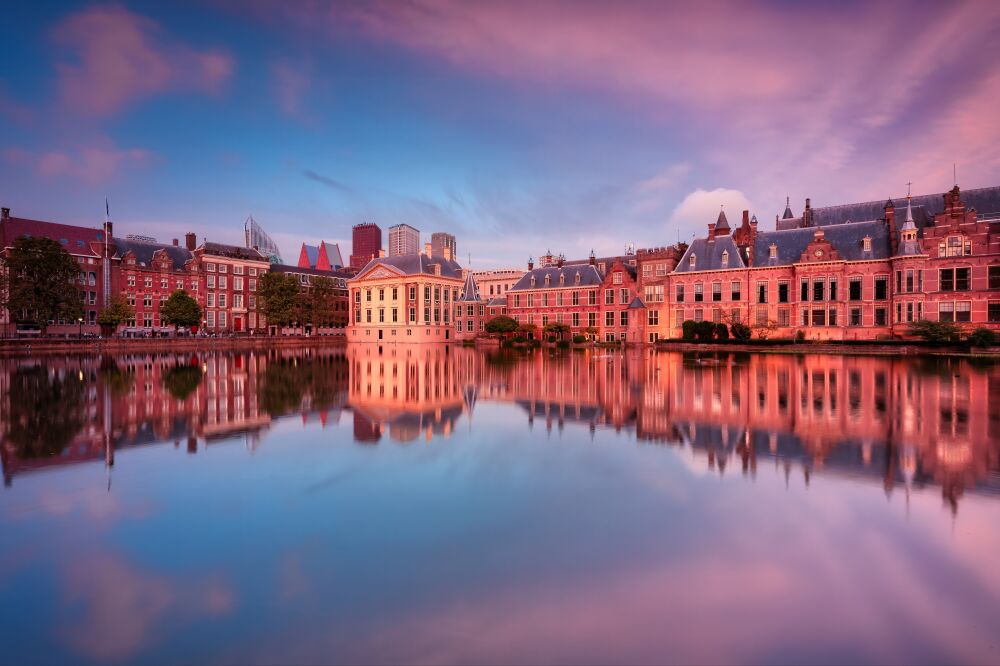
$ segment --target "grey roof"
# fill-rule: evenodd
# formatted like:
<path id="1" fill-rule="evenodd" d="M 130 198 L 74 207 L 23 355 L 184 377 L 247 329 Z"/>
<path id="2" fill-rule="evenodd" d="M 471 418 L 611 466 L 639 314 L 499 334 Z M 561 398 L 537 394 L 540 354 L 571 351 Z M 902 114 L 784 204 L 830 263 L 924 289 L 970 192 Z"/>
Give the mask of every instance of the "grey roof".
<path id="1" fill-rule="evenodd" d="M 324 241 L 323 244 L 326 249 L 327 257 L 331 265 L 331 266 L 340 267 L 344 266 L 344 263 L 340 249 L 338 244 L 329 243 Z"/>
<path id="2" fill-rule="evenodd" d="M 267 257 L 256 249 L 239 246 L 206 241 L 201 246 L 206 254 L 228 257 L 229 258 L 262 261 L 268 261 Z"/>
<path id="3" fill-rule="evenodd" d="M 315 267 L 318 261 L 319 247 L 303 243 L 303 247 L 306 251 L 307 259 L 310 267 Z"/>
<path id="4" fill-rule="evenodd" d="M 717 220 L 716 225 L 716 230 L 730 229 L 730 227 L 724 211 L 725 210 L 721 210 Z"/>
<path id="5" fill-rule="evenodd" d="M 507 306 L 507 296 L 499 296 L 491 299 L 487 302 L 487 306 L 492 307 L 503 307 Z"/>
<path id="6" fill-rule="evenodd" d="M 676 267 L 675 272 L 688 272 L 708 270 L 716 270 L 726 268 L 733 269 L 746 267 L 742 255 L 731 235 L 716 236 L 715 241 L 710 241 L 706 238 L 699 238 L 693 240 Z M 728 252 L 728 266 L 722 266 L 722 258 L 723 252 Z M 690 267 L 690 258 L 693 253 L 696 258 L 695 267 Z"/>
<path id="7" fill-rule="evenodd" d="M 148 266 L 152 264 L 153 254 L 162 249 L 171 260 L 175 269 L 183 268 L 186 262 L 193 258 L 193 255 L 186 247 L 128 239 L 123 239 L 115 237 L 113 241 L 117 251 L 116 256 L 121 259 L 129 252 L 133 253 L 139 265 Z"/>
<path id="8" fill-rule="evenodd" d="M 441 265 L 441 276 L 450 278 L 461 279 L 462 275 L 462 267 L 455 261 L 438 257 L 432 258 L 424 254 L 411 254 L 386 257 L 373 258 L 359 273 L 360 274 L 379 264 L 392 267 L 407 275 L 422 274 L 435 275 L 434 265 Z"/>
<path id="9" fill-rule="evenodd" d="M 477 302 L 481 301 L 478 290 L 478 287 L 471 271 L 467 275 L 461 296 L 458 300 L 461 302 Z"/>
<path id="10" fill-rule="evenodd" d="M 857 222 L 824 227 L 823 231 L 825 239 L 830 242 L 842 259 L 851 261 L 886 258 L 890 256 L 890 245 L 887 225 L 882 221 L 876 220 L 865 222 Z M 817 229 L 812 227 L 764 232 L 758 232 L 754 249 L 754 266 L 786 265 L 798 262 L 812 240 Z M 872 250 L 868 252 L 863 251 L 863 239 L 867 236 L 872 237 Z M 778 256 L 774 259 L 770 258 L 770 247 L 773 243 L 776 247 Z"/>
<path id="11" fill-rule="evenodd" d="M 786 207 L 782 215 L 782 219 L 790 219 L 795 217 L 790 208 L 790 198 L 786 196 Z"/>
<path id="12" fill-rule="evenodd" d="M 280 264 L 272 264 L 269 268 L 269 272 L 278 273 L 301 274 L 334 278 L 347 279 L 354 275 L 350 272 L 339 270 L 330 271 L 319 269 L 304 267 L 300 267 L 296 265 Z"/>
<path id="13" fill-rule="evenodd" d="M 629 303 L 628 309 L 638 309 L 646 307 L 644 303 L 640 297 L 636 296 L 630 304 Z"/>
<path id="14" fill-rule="evenodd" d="M 885 215 L 884 209 L 888 201 L 879 200 L 815 208 L 813 210 L 813 226 L 825 226 L 859 221 L 883 219 Z M 979 214 L 1000 213 L 1000 186 L 972 189 L 960 192 L 960 197 L 967 208 L 974 208 Z M 933 220 L 933 216 L 944 210 L 944 193 L 915 196 L 911 198 L 916 226 L 921 229 Z M 801 221 L 801 217 L 779 221 L 779 230 L 798 226 Z M 902 226 L 904 215 L 904 205 L 895 204 L 896 212 L 897 228 Z"/>
<path id="15" fill-rule="evenodd" d="M 527 272 L 509 291 L 520 291 L 546 288 L 545 279 L 547 276 L 550 281 L 547 288 L 554 288 L 580 286 L 587 287 L 600 285 L 604 280 L 597 267 L 589 264 L 583 264 L 565 265 L 561 268 L 556 266 L 537 268 Z M 564 283 L 560 284 L 560 275 L 565 277 Z M 576 274 L 580 274 L 580 282 L 576 282 Z M 532 277 L 536 279 L 533 287 L 531 281 Z"/>

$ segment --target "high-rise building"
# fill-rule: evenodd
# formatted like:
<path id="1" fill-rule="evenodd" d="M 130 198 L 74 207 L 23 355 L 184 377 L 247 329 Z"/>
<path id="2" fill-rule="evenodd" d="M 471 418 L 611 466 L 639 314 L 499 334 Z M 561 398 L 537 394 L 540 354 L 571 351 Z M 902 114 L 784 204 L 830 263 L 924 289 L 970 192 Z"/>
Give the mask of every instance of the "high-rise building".
<path id="1" fill-rule="evenodd" d="M 431 256 L 437 258 L 457 259 L 457 248 L 456 239 L 454 235 L 444 232 L 434 232 L 431 237 Z"/>
<path id="2" fill-rule="evenodd" d="M 419 230 L 407 224 L 398 224 L 388 228 L 389 237 L 388 242 L 388 256 L 401 256 L 415 254 L 419 254 L 420 248 L 420 234 Z"/>
<path id="3" fill-rule="evenodd" d="M 381 241 L 381 229 L 377 224 L 371 223 L 356 224 L 352 229 L 352 253 L 350 257 L 350 267 L 358 269 L 363 268 L 370 260 L 379 256 L 382 248 Z"/>

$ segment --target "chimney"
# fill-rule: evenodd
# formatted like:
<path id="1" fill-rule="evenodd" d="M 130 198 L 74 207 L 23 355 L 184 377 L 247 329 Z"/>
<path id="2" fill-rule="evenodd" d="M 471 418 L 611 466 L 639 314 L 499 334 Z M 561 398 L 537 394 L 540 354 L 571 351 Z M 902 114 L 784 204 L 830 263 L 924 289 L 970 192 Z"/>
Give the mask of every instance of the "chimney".
<path id="1" fill-rule="evenodd" d="M 0 220 L 5 221 L 10 219 L 10 208 L 5 207 L 0 210 Z"/>
<path id="2" fill-rule="evenodd" d="M 712 241 L 715 239 L 715 235 L 716 223 L 708 223 L 708 240 Z"/>
<path id="3" fill-rule="evenodd" d="M 749 225 L 749 211 L 745 209 L 742 213 L 742 226 L 744 227 L 748 227 Z"/>
<path id="4" fill-rule="evenodd" d="M 560 255 L 557 260 L 557 266 L 558 268 L 562 268 L 564 263 L 564 259 L 563 255 Z"/>
<path id="5" fill-rule="evenodd" d="M 812 216 L 813 212 L 811 208 L 811 199 L 806 197 L 805 204 L 805 208 L 803 212 L 802 219 L 802 226 L 806 227 L 811 226 L 812 222 Z"/>
<path id="6" fill-rule="evenodd" d="M 175 238 L 172 239 L 172 244 L 174 247 L 178 247 L 179 245 L 179 239 Z"/>
<path id="7" fill-rule="evenodd" d="M 185 235 L 186 250 L 193 251 L 197 248 L 197 243 L 196 234 L 192 232 L 188 232 Z"/>
<path id="8" fill-rule="evenodd" d="M 594 252 L 593 249 L 592 250 L 589 257 L 589 264 L 592 266 L 596 264 L 596 257 Z"/>
<path id="9" fill-rule="evenodd" d="M 893 201 L 889 199 L 886 203 L 884 210 L 885 219 L 887 224 L 887 229 L 889 234 L 890 246 L 890 252 L 895 256 L 898 246 L 898 240 L 895 219 L 895 206 Z"/>
<path id="10" fill-rule="evenodd" d="M 528 271 L 529 271 L 533 270 L 534 266 L 534 264 L 533 259 L 529 257 L 528 264 L 527 262 L 527 267 Z"/>

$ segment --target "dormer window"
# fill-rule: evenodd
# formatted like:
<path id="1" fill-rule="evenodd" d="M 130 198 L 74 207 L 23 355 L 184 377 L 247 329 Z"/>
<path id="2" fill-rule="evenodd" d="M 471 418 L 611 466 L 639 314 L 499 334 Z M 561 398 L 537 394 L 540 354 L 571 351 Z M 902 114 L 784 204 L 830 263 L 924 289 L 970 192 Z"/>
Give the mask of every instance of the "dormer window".
<path id="1" fill-rule="evenodd" d="M 872 248 L 872 239 L 869 235 L 863 238 L 863 252 L 871 252 Z"/>
<path id="2" fill-rule="evenodd" d="M 621 272 L 617 272 L 613 274 L 613 284 L 618 285 L 622 284 L 622 274 Z"/>
<path id="3" fill-rule="evenodd" d="M 581 276 L 579 272 L 576 272 L 574 280 L 575 284 L 579 285 L 581 280 Z"/>
<path id="4" fill-rule="evenodd" d="M 728 266 L 729 256 L 728 251 L 723 251 L 723 252 L 721 256 L 721 265 L 722 267 L 726 267 Z"/>
<path id="5" fill-rule="evenodd" d="M 565 276 L 564 274 L 560 274 L 559 280 L 560 286 L 564 286 L 565 284 Z"/>
<path id="6" fill-rule="evenodd" d="M 769 247 L 769 259 L 777 259 L 778 254 L 777 251 L 777 245 L 773 242 Z"/>
<path id="7" fill-rule="evenodd" d="M 536 284 L 536 280 L 535 276 L 531 276 L 530 281 L 530 285 L 534 288 Z"/>
<path id="8" fill-rule="evenodd" d="M 691 268 L 695 268 L 696 264 L 696 254 L 692 253 L 689 258 L 689 267 Z"/>
<path id="9" fill-rule="evenodd" d="M 945 256 L 950 257 L 966 255 L 971 255 L 971 242 L 967 240 L 963 240 L 963 236 L 951 236 L 947 238 L 947 242 L 943 241 L 939 244 L 939 256 Z"/>
<path id="10" fill-rule="evenodd" d="M 546 275 L 544 279 L 545 287 L 550 287 L 551 277 L 552 276 Z"/>

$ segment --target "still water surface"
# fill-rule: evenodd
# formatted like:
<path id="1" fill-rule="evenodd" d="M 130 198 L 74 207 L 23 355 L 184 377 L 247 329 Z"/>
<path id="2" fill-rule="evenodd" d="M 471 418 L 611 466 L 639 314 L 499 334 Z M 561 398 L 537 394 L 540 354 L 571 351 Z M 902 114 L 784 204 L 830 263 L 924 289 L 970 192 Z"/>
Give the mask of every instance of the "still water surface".
<path id="1" fill-rule="evenodd" d="M 0 663 L 309 662 L 610 663 L 999 662 L 1000 646 L 1000 367 L 961 360 L 733 354 L 695 356 L 645 351 L 503 354 L 463 348 L 361 347 L 338 349 L 184 355 L 0 360 L 3 487 L 0 502 Z"/>

